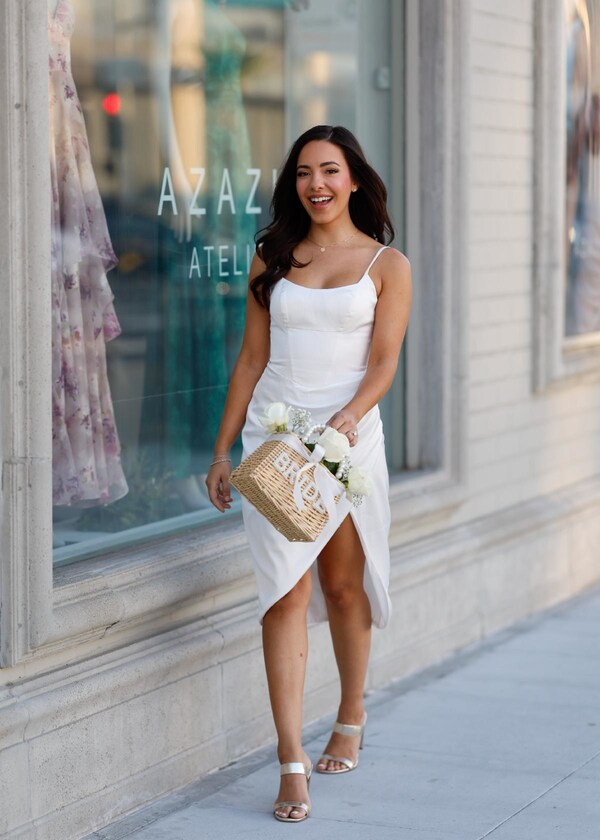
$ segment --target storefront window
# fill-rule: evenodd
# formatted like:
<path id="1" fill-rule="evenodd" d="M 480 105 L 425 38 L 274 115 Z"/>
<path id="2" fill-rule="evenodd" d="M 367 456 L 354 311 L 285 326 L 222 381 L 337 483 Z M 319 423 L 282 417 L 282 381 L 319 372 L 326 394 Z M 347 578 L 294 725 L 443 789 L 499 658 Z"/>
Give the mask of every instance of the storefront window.
<path id="1" fill-rule="evenodd" d="M 566 288 L 566 335 L 600 332 L 600 0 L 565 0 L 566 44 L 566 195 L 565 222 Z"/>
<path id="2" fill-rule="evenodd" d="M 286 149 L 297 134 L 314 123 L 341 123 L 355 130 L 362 103 L 357 94 L 360 3 L 355 0 L 258 0 L 118 0 L 59 0 L 55 10 L 49 10 L 51 132 L 53 187 L 53 340 L 54 538 L 56 563 L 63 563 L 125 543 L 193 526 L 219 516 L 206 497 L 204 481 L 231 374 L 243 333 L 247 278 L 255 232 L 267 223 L 273 181 Z"/>

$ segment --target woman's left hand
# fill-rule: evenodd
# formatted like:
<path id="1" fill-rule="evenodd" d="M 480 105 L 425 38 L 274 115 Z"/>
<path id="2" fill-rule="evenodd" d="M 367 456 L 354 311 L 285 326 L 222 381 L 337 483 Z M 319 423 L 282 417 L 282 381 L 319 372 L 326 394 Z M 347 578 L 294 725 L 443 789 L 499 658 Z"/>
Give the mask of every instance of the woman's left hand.
<path id="1" fill-rule="evenodd" d="M 358 441 L 358 431 L 357 429 L 358 421 L 355 415 L 350 411 L 346 409 L 342 409 L 337 412 L 328 420 L 327 425 L 333 428 L 339 432 L 347 436 L 351 447 L 355 446 Z"/>

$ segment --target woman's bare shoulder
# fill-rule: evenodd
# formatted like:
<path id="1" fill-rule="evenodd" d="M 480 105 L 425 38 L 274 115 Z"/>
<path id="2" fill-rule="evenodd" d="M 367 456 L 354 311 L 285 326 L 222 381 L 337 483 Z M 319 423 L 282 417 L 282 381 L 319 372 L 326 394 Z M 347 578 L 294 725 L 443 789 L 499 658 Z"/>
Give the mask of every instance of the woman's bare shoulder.
<path id="1" fill-rule="evenodd" d="M 381 251 L 375 262 L 371 275 L 379 296 L 383 291 L 402 288 L 406 289 L 411 287 L 411 268 L 409 260 L 402 252 L 395 248 L 389 246 Z"/>
<path id="2" fill-rule="evenodd" d="M 382 272 L 386 274 L 392 274 L 396 276 L 410 277 L 411 270 L 411 266 L 409 261 L 405 254 L 392 246 L 388 246 L 381 254 L 378 260 Z"/>

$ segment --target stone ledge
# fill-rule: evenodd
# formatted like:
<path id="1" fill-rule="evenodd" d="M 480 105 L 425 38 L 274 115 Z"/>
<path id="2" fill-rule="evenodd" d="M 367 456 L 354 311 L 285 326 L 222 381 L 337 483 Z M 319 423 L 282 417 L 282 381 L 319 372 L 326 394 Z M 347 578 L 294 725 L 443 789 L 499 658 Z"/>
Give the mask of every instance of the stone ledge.
<path id="1" fill-rule="evenodd" d="M 232 517 L 226 525 L 216 523 L 197 532 L 187 533 L 99 558 L 59 567 L 54 570 L 53 618 L 46 642 L 24 660 L 24 670 L 35 670 L 35 661 L 46 662 L 49 657 L 69 659 L 82 655 L 90 644 L 101 644 L 104 649 L 136 642 L 153 633 L 166 632 L 174 626 L 214 614 L 255 597 L 254 579 L 241 517 Z M 447 521 L 452 511 L 464 498 L 465 490 L 442 471 L 392 479 L 391 500 L 394 521 L 405 523 L 407 504 L 422 530 Z M 407 525 L 393 525 L 392 539 L 396 542 L 407 539 Z"/>
<path id="2" fill-rule="evenodd" d="M 216 525 L 206 528 L 202 532 L 171 537 L 121 553 L 55 569 L 54 604 L 55 626 L 49 643 L 36 652 L 36 657 L 72 657 L 93 644 L 108 649 L 133 643 L 193 621 L 205 619 L 247 602 L 255 597 L 255 585 L 241 518 L 237 517 L 226 529 Z"/>

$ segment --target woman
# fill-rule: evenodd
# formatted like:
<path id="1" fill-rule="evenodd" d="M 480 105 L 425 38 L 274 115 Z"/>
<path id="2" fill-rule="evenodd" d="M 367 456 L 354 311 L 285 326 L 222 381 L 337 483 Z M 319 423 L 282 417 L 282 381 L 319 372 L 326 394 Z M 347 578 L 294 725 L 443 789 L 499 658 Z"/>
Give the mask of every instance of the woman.
<path id="1" fill-rule="evenodd" d="M 211 501 L 222 513 L 231 506 L 229 450 L 241 430 L 245 458 L 266 439 L 260 416 L 269 403 L 278 401 L 309 410 L 314 422 L 324 422 L 349 438 L 352 464 L 370 469 L 374 491 L 355 509 L 343 498 L 321 535 L 314 543 L 290 543 L 244 499 L 243 514 L 258 584 L 267 680 L 278 741 L 281 778 L 274 816 L 281 821 L 300 822 L 311 813 L 307 787 L 313 765 L 302 747 L 302 696 L 307 654 L 307 620 L 329 620 L 341 687 L 338 721 L 316 770 L 328 774 L 347 772 L 356 768 L 366 720 L 363 698 L 372 624 L 383 628 L 389 619 L 388 478 L 378 403 L 393 382 L 411 305 L 410 264 L 397 250 L 377 244 L 394 233 L 386 208 L 386 187 L 368 163 L 355 137 L 343 127 L 317 126 L 304 133 L 292 147 L 274 188 L 271 223 L 257 238 L 257 251 L 250 269 L 246 325 L 242 348 L 233 372 L 212 462 L 206 481 Z"/>

